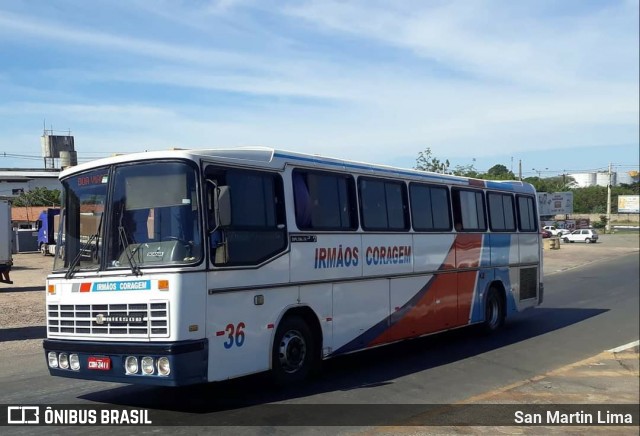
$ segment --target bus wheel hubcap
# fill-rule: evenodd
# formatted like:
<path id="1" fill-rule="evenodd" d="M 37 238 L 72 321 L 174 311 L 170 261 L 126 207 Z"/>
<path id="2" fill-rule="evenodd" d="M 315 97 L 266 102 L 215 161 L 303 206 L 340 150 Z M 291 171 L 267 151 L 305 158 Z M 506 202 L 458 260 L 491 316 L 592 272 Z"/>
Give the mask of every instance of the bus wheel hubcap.
<path id="1" fill-rule="evenodd" d="M 494 327 L 498 325 L 498 321 L 499 313 L 498 303 L 496 299 L 492 299 L 490 303 L 489 312 L 489 326 Z"/>
<path id="2" fill-rule="evenodd" d="M 297 371 L 303 366 L 306 354 L 306 344 L 302 335 L 298 331 L 292 330 L 286 333 L 281 339 L 279 347 L 279 358 L 280 364 L 284 371 L 288 373 L 292 373 Z"/>

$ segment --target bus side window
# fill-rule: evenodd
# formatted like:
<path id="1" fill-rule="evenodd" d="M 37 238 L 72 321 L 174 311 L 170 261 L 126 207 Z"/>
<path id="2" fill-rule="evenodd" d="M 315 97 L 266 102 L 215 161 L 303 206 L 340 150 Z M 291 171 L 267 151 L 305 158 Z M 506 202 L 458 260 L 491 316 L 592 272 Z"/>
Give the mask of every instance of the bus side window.
<path id="1" fill-rule="evenodd" d="M 483 192 L 478 190 L 458 188 L 453 188 L 452 195 L 455 227 L 456 231 L 483 232 L 487 230 L 485 215 L 484 196 Z"/>
<path id="2" fill-rule="evenodd" d="M 228 196 L 224 201 L 229 205 L 230 213 L 226 218 L 218 217 L 224 222 L 210 226 L 209 242 L 211 246 L 212 262 L 217 266 L 229 266 L 256 265 L 285 250 L 287 245 L 283 187 L 279 174 L 252 170 L 209 168 L 207 178 L 213 181 L 214 177 L 220 183 L 219 188 L 225 188 L 222 193 Z M 213 208 L 212 202 L 214 198 L 209 194 L 209 208 Z"/>
<path id="3" fill-rule="evenodd" d="M 311 199 L 306 180 L 302 173 L 298 172 L 293 172 L 293 181 L 294 197 L 296 221 L 299 228 L 304 229 L 311 227 Z"/>
<path id="4" fill-rule="evenodd" d="M 300 230 L 350 231 L 357 229 L 357 204 L 355 192 L 355 185 L 352 177 L 348 175 L 322 171 L 295 169 L 292 176 L 296 222 Z"/>

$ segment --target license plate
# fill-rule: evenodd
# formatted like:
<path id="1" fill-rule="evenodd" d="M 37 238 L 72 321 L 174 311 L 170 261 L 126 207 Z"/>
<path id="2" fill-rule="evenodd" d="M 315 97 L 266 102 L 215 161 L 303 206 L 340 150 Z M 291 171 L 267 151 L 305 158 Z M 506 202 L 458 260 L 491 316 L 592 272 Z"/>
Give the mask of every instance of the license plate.
<path id="1" fill-rule="evenodd" d="M 109 357 L 98 357 L 90 356 L 88 359 L 88 369 L 93 370 L 111 370 L 111 361 Z"/>

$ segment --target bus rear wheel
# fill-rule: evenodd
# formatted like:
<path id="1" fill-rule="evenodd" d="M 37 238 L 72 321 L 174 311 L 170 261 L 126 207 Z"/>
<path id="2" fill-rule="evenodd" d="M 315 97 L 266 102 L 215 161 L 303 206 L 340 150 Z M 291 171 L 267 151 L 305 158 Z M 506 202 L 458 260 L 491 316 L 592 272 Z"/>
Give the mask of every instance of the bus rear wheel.
<path id="1" fill-rule="evenodd" d="M 499 292 L 495 287 L 491 287 L 488 292 L 485 305 L 485 320 L 483 324 L 483 330 L 488 333 L 494 332 L 500 329 L 504 324 L 506 314 L 504 304 Z"/>
<path id="2" fill-rule="evenodd" d="M 272 357 L 272 374 L 276 383 L 280 385 L 287 385 L 302 381 L 309 376 L 313 368 L 317 365 L 319 354 L 316 347 L 315 340 L 306 322 L 301 318 L 297 316 L 290 316 L 283 319 L 277 329 L 273 344 Z"/>

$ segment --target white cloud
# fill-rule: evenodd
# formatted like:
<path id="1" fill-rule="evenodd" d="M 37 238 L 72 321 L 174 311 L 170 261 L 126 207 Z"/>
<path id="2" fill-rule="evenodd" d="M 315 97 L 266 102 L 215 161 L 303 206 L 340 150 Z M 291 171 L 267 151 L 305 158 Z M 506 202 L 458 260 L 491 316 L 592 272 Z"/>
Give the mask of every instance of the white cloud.
<path id="1" fill-rule="evenodd" d="M 448 2 L 312 1 L 270 5 L 222 0 L 192 7 L 170 2 L 149 16 L 151 20 L 170 20 L 176 25 L 159 37 L 141 27 L 135 35 L 107 27 L 94 29 L 77 24 L 82 17 L 70 17 L 70 26 L 24 14 L 0 12 L 0 39 L 15 44 L 42 40 L 71 56 L 77 47 L 123 61 L 85 66 L 82 61 L 72 61 L 69 68 L 41 66 L 31 73 L 42 83 L 22 82 L 3 69 L 0 91 L 11 91 L 11 100 L 0 99 L 1 126 L 12 132 L 17 119 L 51 120 L 75 131 L 79 151 L 119 150 L 122 143 L 134 150 L 184 146 L 201 147 L 258 144 L 364 160 L 391 161 L 400 156 L 414 156 L 428 145 L 441 156 L 476 156 L 540 149 L 638 142 L 638 97 L 637 2 L 616 3 L 599 10 L 547 17 L 536 2 Z M 123 88 L 141 86 L 157 89 L 157 96 L 106 95 L 104 104 L 82 91 Z M 209 97 L 210 104 L 181 97 L 194 90 Z M 217 32 L 234 18 L 243 24 L 226 27 L 225 40 Z M 0 151 L 7 148 L 8 139 L 0 139 Z M 135 2 L 138 8 L 150 7 L 148 2 Z M 183 38 L 179 30 L 194 32 Z M 229 37 L 236 34 L 241 43 Z"/>

